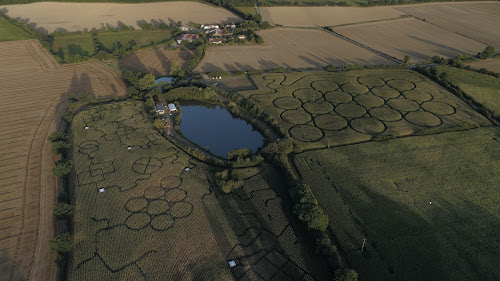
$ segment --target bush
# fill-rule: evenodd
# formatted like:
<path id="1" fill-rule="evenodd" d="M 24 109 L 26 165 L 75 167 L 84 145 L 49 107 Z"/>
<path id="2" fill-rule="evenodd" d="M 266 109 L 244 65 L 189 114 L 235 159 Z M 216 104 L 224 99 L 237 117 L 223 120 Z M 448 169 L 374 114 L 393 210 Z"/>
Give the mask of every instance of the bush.
<path id="1" fill-rule="evenodd" d="M 70 252 L 73 246 L 73 239 L 70 233 L 66 232 L 53 238 L 53 239 L 49 240 L 49 246 L 51 250 L 52 251 L 60 254 L 64 254 Z"/>
<path id="2" fill-rule="evenodd" d="M 53 143 L 58 142 L 62 142 L 60 141 L 66 142 L 68 138 L 65 134 L 57 131 L 55 131 L 49 135 L 48 140 Z"/>
<path id="3" fill-rule="evenodd" d="M 64 154 L 70 146 L 70 144 L 64 141 L 56 141 L 58 142 L 53 142 L 51 149 L 51 152 L 54 154 Z"/>
<path id="4" fill-rule="evenodd" d="M 59 177 L 63 177 L 69 174 L 71 171 L 73 167 L 73 164 L 71 160 L 58 160 L 55 162 L 55 166 L 53 169 L 53 173 L 54 175 Z"/>
<path id="5" fill-rule="evenodd" d="M 312 191 L 308 185 L 304 183 L 300 183 L 294 187 L 289 190 L 290 195 L 295 202 L 296 202 L 293 208 L 295 214 L 299 215 L 299 219 L 305 223 L 309 229 L 312 229 L 321 231 L 325 231 L 328 225 L 328 217 L 319 205 Z"/>
<path id="6" fill-rule="evenodd" d="M 485 50 L 478 54 L 478 57 L 481 59 L 485 59 L 490 58 L 494 56 L 496 52 L 495 47 L 490 45 L 491 46 L 486 47 Z"/>
<path id="7" fill-rule="evenodd" d="M 226 155 L 228 155 L 227 159 L 230 160 L 234 160 L 238 158 L 243 158 L 248 157 L 252 153 L 251 149 L 245 148 L 241 149 L 235 149 L 231 151 Z"/>
<path id="8" fill-rule="evenodd" d="M 358 280 L 358 276 L 357 272 L 352 269 L 337 269 L 335 273 L 334 280 L 335 281 L 356 281 Z"/>
<path id="9" fill-rule="evenodd" d="M 57 204 L 53 209 L 53 215 L 57 218 L 66 218 L 71 217 L 74 213 L 74 206 L 66 203 L 59 203 L 61 204 Z"/>

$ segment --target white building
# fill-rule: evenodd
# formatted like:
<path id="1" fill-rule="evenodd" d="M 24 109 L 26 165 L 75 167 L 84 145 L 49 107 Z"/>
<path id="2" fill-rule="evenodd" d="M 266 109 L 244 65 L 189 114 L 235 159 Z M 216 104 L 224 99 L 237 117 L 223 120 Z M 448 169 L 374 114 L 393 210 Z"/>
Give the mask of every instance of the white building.
<path id="1" fill-rule="evenodd" d="M 168 106 L 170 113 L 178 112 L 177 111 L 175 104 L 171 103 L 169 104 L 168 105 Z"/>
<path id="2" fill-rule="evenodd" d="M 208 30 L 215 29 L 219 29 L 219 25 L 201 25 L 202 30 Z"/>

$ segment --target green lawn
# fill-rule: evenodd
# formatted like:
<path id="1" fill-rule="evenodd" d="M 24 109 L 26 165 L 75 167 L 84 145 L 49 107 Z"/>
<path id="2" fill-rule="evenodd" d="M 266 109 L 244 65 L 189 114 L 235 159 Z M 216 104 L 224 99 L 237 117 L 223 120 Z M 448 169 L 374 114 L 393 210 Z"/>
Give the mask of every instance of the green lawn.
<path id="1" fill-rule="evenodd" d="M 164 31 L 160 30 L 156 31 L 151 31 L 137 30 L 135 31 L 131 31 L 112 33 L 106 33 L 98 34 L 97 38 L 106 48 L 110 49 L 119 48 L 122 46 L 129 50 L 133 45 L 144 46 L 150 45 L 154 43 L 158 43 L 165 42 L 172 39 L 172 35 L 170 31 Z"/>
<path id="2" fill-rule="evenodd" d="M 235 7 L 239 10 L 246 14 L 256 15 L 256 11 L 255 7 Z"/>
<path id="3" fill-rule="evenodd" d="M 82 56 L 90 56 L 94 54 L 94 47 L 91 35 L 89 34 L 84 34 L 82 35 L 56 36 L 52 44 L 52 49 L 56 54 L 60 54 L 60 50 L 62 50 L 65 58 L 72 54 L 78 54 Z"/>
<path id="4" fill-rule="evenodd" d="M 14 25 L 9 22 L 3 17 L 0 16 L 0 41 L 22 40 L 35 38 L 33 36 L 25 31 L 21 28 Z"/>

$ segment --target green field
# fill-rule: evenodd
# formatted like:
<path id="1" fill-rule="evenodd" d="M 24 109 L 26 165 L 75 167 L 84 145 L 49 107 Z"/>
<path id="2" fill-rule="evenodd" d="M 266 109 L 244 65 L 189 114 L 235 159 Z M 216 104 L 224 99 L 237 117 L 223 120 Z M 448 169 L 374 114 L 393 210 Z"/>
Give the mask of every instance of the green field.
<path id="1" fill-rule="evenodd" d="M 301 149 L 320 148 L 369 141 L 375 138 L 404 136 L 435 130 L 448 130 L 460 127 L 468 127 L 489 126 L 490 122 L 457 97 L 421 74 L 408 70 L 389 70 L 378 69 L 374 70 L 355 70 L 344 72 L 317 72 L 251 75 L 258 90 L 240 92 L 243 96 L 247 97 L 276 119 L 285 133 L 295 140 Z"/>
<path id="2" fill-rule="evenodd" d="M 21 28 L 14 25 L 9 22 L 2 16 L 0 16 L 0 42 L 3 41 L 22 40 L 35 38 L 33 36 L 25 31 Z"/>
<path id="3" fill-rule="evenodd" d="M 146 117 L 143 103 L 129 101 L 90 108 L 75 115 L 72 127 L 74 173 L 71 180 L 74 184 L 72 197 L 76 207 L 74 221 L 74 247 L 68 280 L 289 280 L 329 280 L 326 262 L 315 254 L 310 241 L 301 235 L 297 222 L 288 219 L 283 205 L 287 204 L 283 196 L 284 190 L 283 181 L 272 167 L 248 168 L 240 171 L 246 175 L 243 188 L 229 194 L 223 194 L 215 184 L 213 174 L 217 170 L 190 157 L 160 135 Z M 235 260 L 237 265 L 231 269 L 228 265 L 229 260 Z M 105 192 L 99 193 L 98 188 L 105 188 Z"/>
<path id="4" fill-rule="evenodd" d="M 153 31 L 137 30 L 135 31 L 131 31 L 112 33 L 102 33 L 97 36 L 99 40 L 106 48 L 111 49 L 119 48 L 123 46 L 127 49 L 131 49 L 135 45 L 143 47 L 144 46 L 151 45 L 155 43 L 160 43 L 165 42 L 172 39 L 172 35 L 170 31 L 161 31 L 163 30 Z"/>
<path id="5" fill-rule="evenodd" d="M 235 8 L 246 14 L 256 15 L 256 8 L 254 7 L 237 7 Z"/>
<path id="6" fill-rule="evenodd" d="M 500 130 L 497 126 L 454 132 L 353 145 L 299 154 L 294 158 L 301 175 L 311 187 L 320 204 L 330 217 L 330 227 L 343 249 L 351 266 L 360 273 L 360 280 L 416 280 L 464 280 L 500 280 L 500 267 L 498 267 L 500 226 Z M 360 253 L 364 238 L 367 239 L 364 252 Z"/>
<path id="7" fill-rule="evenodd" d="M 52 48 L 53 52 L 60 55 L 62 50 L 64 58 L 67 58 L 69 55 L 78 54 L 82 56 L 90 56 L 94 54 L 94 45 L 92 40 L 92 36 L 88 34 L 83 34 L 85 35 L 81 35 L 59 36 L 55 37 L 52 44 Z"/>

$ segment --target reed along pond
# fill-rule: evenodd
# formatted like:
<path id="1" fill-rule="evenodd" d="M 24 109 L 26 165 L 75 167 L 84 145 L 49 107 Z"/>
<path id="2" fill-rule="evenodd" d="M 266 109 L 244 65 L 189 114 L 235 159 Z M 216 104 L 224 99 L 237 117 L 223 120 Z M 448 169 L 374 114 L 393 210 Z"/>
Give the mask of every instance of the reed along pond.
<path id="1" fill-rule="evenodd" d="M 182 116 L 180 126 L 181 134 L 192 142 L 203 148 L 207 148 L 213 154 L 225 158 L 227 157 L 227 153 L 235 149 L 248 148 L 254 153 L 264 144 L 264 137 L 257 131 L 253 127 L 250 123 L 232 114 L 224 108 L 217 105 L 189 102 L 184 101 L 179 103 L 182 111 Z"/>

